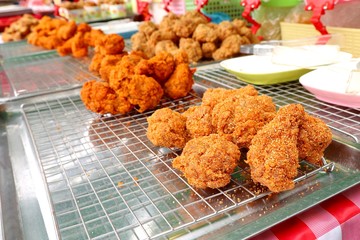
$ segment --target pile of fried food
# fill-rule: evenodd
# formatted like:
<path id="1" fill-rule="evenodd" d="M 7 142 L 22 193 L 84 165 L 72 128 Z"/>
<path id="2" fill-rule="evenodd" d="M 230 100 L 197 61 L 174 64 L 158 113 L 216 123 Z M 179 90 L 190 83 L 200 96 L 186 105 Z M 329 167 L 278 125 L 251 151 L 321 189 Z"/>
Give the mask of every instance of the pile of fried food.
<path id="1" fill-rule="evenodd" d="M 190 184 L 198 188 L 217 188 L 225 186 L 230 182 L 231 174 L 238 164 L 242 150 L 248 150 L 245 162 L 250 165 L 251 177 L 253 181 L 267 187 L 274 192 L 280 192 L 294 188 L 294 179 L 297 175 L 297 171 L 300 159 L 321 167 L 324 150 L 332 142 L 332 134 L 329 128 L 322 120 L 306 113 L 303 106 L 299 104 L 290 104 L 282 107 L 277 111 L 271 97 L 259 94 L 253 86 L 249 85 L 240 89 L 230 90 L 219 88 L 209 89 L 204 93 L 201 105 L 191 107 L 181 114 L 168 108 L 156 110 L 147 120 L 148 124 L 147 138 L 156 146 L 183 148 L 182 154 L 173 160 L 173 167 L 181 171 Z"/>
<path id="2" fill-rule="evenodd" d="M 193 76 L 195 70 L 190 68 L 188 59 L 185 52 L 179 51 L 173 55 L 166 52 L 161 52 L 149 59 L 141 52 L 134 51 L 130 52 L 124 51 L 124 40 L 121 36 L 114 34 L 101 36 L 95 43 L 95 54 L 89 67 L 90 70 L 100 75 L 103 81 L 90 81 L 85 83 L 81 90 L 81 98 L 87 108 L 92 111 L 97 113 L 104 114 L 108 113 L 115 114 L 125 114 L 135 109 L 140 113 L 157 106 L 164 94 L 174 100 L 186 96 L 192 88 L 194 83 Z"/>
<path id="3" fill-rule="evenodd" d="M 92 29 L 89 25 L 85 23 L 77 24 L 73 21 L 68 21 L 61 19 L 56 19 L 45 16 L 42 17 L 37 26 L 33 28 L 32 32 L 28 35 L 28 42 L 31 44 L 42 47 L 49 50 L 52 49 L 57 49 L 60 56 L 70 55 L 71 54 L 75 57 L 79 58 L 84 57 L 88 55 L 88 47 L 95 47 L 95 40 L 104 35 L 106 35 L 100 30 Z"/>
<path id="4" fill-rule="evenodd" d="M 220 60 L 233 57 L 240 53 L 240 46 L 243 44 L 257 43 L 259 40 L 246 25 L 245 21 L 238 19 L 231 21 L 224 21 L 219 24 L 210 23 L 205 16 L 197 11 L 189 11 L 182 15 L 177 15 L 173 13 L 169 13 L 163 18 L 161 22 L 157 25 L 152 22 L 144 22 L 139 25 L 139 31 L 131 37 L 132 50 L 137 51 L 143 51 L 149 58 L 162 51 L 166 51 L 170 53 L 179 49 L 186 51 L 190 62 L 194 63 L 203 59 L 216 60 Z"/>
<path id="5" fill-rule="evenodd" d="M 38 25 L 39 21 L 38 19 L 29 14 L 24 14 L 21 18 L 14 22 L 8 27 L 7 26 L 2 34 L 2 38 L 4 42 L 17 41 L 22 40 L 27 38 L 27 37 L 31 32 L 34 27 Z"/>

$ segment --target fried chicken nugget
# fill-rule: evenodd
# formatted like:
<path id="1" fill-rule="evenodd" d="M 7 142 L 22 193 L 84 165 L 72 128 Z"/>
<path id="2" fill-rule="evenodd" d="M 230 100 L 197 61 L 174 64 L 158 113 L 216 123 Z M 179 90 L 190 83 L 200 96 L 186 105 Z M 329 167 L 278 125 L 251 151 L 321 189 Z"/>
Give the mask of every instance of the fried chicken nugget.
<path id="1" fill-rule="evenodd" d="M 257 90 L 255 89 L 253 85 L 247 85 L 247 86 L 237 89 L 232 89 L 232 90 L 221 88 L 217 88 L 207 89 L 204 93 L 202 99 L 202 105 L 208 106 L 212 109 L 219 103 L 225 100 L 226 98 L 231 97 L 238 95 L 240 95 L 257 96 L 258 94 Z"/>
<path id="2" fill-rule="evenodd" d="M 87 44 L 92 47 L 95 47 L 97 40 L 101 38 L 105 35 L 102 30 L 98 29 L 91 29 L 91 31 L 87 31 L 85 34 L 85 35 L 84 39 Z"/>
<path id="3" fill-rule="evenodd" d="M 147 36 L 150 37 L 152 33 L 158 29 L 158 28 L 155 23 L 154 23 L 150 21 L 145 21 L 140 24 L 139 23 L 138 30 L 138 31 L 143 33 Z"/>
<path id="4" fill-rule="evenodd" d="M 139 112 L 143 112 L 149 109 L 152 109 L 158 105 L 163 95 L 163 90 L 161 86 L 154 78 L 143 75 L 133 75 L 130 80 L 126 87 L 127 96 L 129 101 L 132 105 L 138 106 L 137 111 Z"/>
<path id="5" fill-rule="evenodd" d="M 124 39 L 120 35 L 114 34 L 103 35 L 95 44 L 96 44 L 96 51 L 100 52 L 103 55 L 113 54 L 112 55 L 121 53 L 124 49 L 125 45 Z"/>
<path id="6" fill-rule="evenodd" d="M 210 134 L 212 135 L 195 138 L 186 143 L 186 144 L 181 155 L 175 158 L 172 164 L 174 168 L 178 169 L 183 173 L 189 184 L 195 187 L 203 189 L 206 188 L 218 188 L 226 186 L 230 182 L 231 174 L 234 170 L 240 157 L 240 152 L 236 145 L 228 141 L 216 134 Z"/>
<path id="7" fill-rule="evenodd" d="M 236 27 L 234 26 L 232 22 L 228 21 L 223 21 L 219 23 L 217 28 L 216 29 L 217 34 L 218 38 L 222 41 L 229 37 L 229 36 L 238 34 L 237 31 Z"/>
<path id="8" fill-rule="evenodd" d="M 99 72 L 102 79 L 103 80 L 108 82 L 109 80 L 110 73 L 115 66 L 120 62 L 122 58 L 128 54 L 127 52 L 121 52 L 123 53 L 112 55 L 105 55 L 101 62 Z"/>
<path id="9" fill-rule="evenodd" d="M 236 34 L 237 35 L 232 35 L 224 39 L 219 49 L 215 50 L 212 55 L 213 59 L 216 60 L 220 60 L 230 58 L 235 56 L 239 54 L 240 52 L 240 47 L 242 43 L 242 39 L 240 35 Z"/>
<path id="10" fill-rule="evenodd" d="M 198 42 L 191 38 L 181 38 L 179 44 L 179 48 L 185 51 L 187 54 L 190 62 L 195 62 L 199 61 L 202 57 L 202 50 L 199 42 Z"/>
<path id="11" fill-rule="evenodd" d="M 151 116 L 147 118 L 148 125 L 147 132 L 147 136 L 150 141 L 156 146 L 161 146 L 171 148 L 173 147 L 182 148 L 184 147 L 187 141 L 186 122 L 186 118 L 179 113 L 168 108 L 163 108 L 155 111 Z"/>
<path id="12" fill-rule="evenodd" d="M 86 107 L 88 109 L 92 111 L 97 113 L 104 114 L 108 113 L 115 114 L 121 113 L 122 114 L 129 112 L 133 107 L 127 100 L 126 98 L 120 97 L 116 94 L 114 90 L 110 88 L 108 83 L 104 82 L 98 82 L 94 80 L 85 83 L 82 88 L 80 93 L 81 99 Z"/>
<path id="13" fill-rule="evenodd" d="M 73 38 L 71 44 L 72 55 L 76 58 L 79 58 L 84 57 L 88 55 L 88 46 L 84 40 L 84 33 L 80 32 L 77 32 Z"/>
<path id="14" fill-rule="evenodd" d="M 293 179 L 297 176 L 297 168 L 299 167 L 298 156 L 297 142 L 299 131 L 299 127 L 304 117 L 304 108 L 299 104 L 292 104 L 280 108 L 275 118 L 261 129 L 253 139 L 249 148 L 246 162 L 250 165 L 251 177 L 255 182 L 258 182 L 262 185 L 267 187 L 274 192 L 280 192 L 294 188 L 294 183 Z"/>
<path id="15" fill-rule="evenodd" d="M 99 73 L 100 67 L 101 69 L 101 63 L 104 57 L 105 56 L 99 53 L 95 53 L 93 57 L 89 66 L 89 70 L 96 73 Z"/>
<path id="16" fill-rule="evenodd" d="M 299 158 L 303 160 L 307 160 L 307 161 L 316 165 L 321 166 L 322 164 L 321 157 L 322 159 L 325 149 L 328 147 L 332 140 L 332 135 L 331 131 L 327 125 L 320 119 L 305 113 L 304 119 L 300 126 L 300 132 L 298 138 L 298 142 Z"/>
<path id="17" fill-rule="evenodd" d="M 177 65 L 174 71 L 168 80 L 164 85 L 164 91 L 166 95 L 173 99 L 177 99 L 186 96 L 192 88 L 193 84 L 194 84 L 193 75 L 194 74 L 196 70 L 194 69 L 190 69 L 189 65 L 185 63 L 184 63 Z"/>
<path id="18" fill-rule="evenodd" d="M 210 42 L 214 43 L 218 40 L 218 36 L 216 31 L 211 25 L 205 24 L 199 24 L 196 28 L 192 36 L 195 40 L 201 42 L 199 43 Z"/>
<path id="19" fill-rule="evenodd" d="M 173 55 L 169 53 L 165 52 L 160 52 L 159 54 L 147 60 L 145 59 L 140 61 L 135 67 L 135 74 L 144 75 L 154 78 L 157 81 L 162 85 L 167 81 L 173 72 L 175 67 L 175 63 Z"/>
<path id="20" fill-rule="evenodd" d="M 217 133 L 229 140 L 238 145 L 239 148 L 248 148 L 253 138 L 261 128 L 273 119 L 276 113 L 276 106 L 272 101 L 271 97 L 264 95 L 259 96 L 235 95 L 235 96 L 227 98 L 215 106 L 212 112 L 212 124 L 216 130 Z"/>
<path id="21" fill-rule="evenodd" d="M 211 114 L 212 109 L 208 106 L 192 106 L 186 111 L 182 114 L 186 119 L 186 129 L 190 139 L 195 138 L 203 136 L 207 136 L 213 133 L 215 133 L 214 129 L 212 125 Z"/>
<path id="22" fill-rule="evenodd" d="M 72 49 L 71 48 L 73 39 L 71 38 L 69 39 L 65 42 L 65 43 L 60 46 L 59 46 L 56 48 L 58 53 L 60 56 L 64 56 L 68 55 L 72 53 Z"/>

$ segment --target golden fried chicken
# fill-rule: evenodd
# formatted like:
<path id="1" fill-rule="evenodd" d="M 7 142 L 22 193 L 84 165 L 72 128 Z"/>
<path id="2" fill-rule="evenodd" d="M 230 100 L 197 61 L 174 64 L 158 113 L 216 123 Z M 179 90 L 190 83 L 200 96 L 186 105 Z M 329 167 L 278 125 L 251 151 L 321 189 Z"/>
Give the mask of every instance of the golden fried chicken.
<path id="1" fill-rule="evenodd" d="M 83 32 L 81 33 L 91 32 L 92 30 L 91 26 L 86 23 L 81 23 L 77 25 L 77 32 Z"/>
<path id="2" fill-rule="evenodd" d="M 219 23 L 217 28 L 216 30 L 218 38 L 222 41 L 229 37 L 229 36 L 233 35 L 237 35 L 238 33 L 235 26 L 234 26 L 232 22 L 228 21 L 223 21 Z"/>
<path id="3" fill-rule="evenodd" d="M 164 86 L 164 93 L 172 99 L 177 99 L 186 96 L 192 88 L 193 83 L 194 85 L 193 75 L 196 70 L 194 69 L 190 69 L 189 65 L 187 63 L 184 63 L 177 65 L 174 71 L 170 77 L 165 83 Z"/>
<path id="4" fill-rule="evenodd" d="M 139 112 L 143 112 L 147 110 L 152 109 L 158 105 L 163 95 L 163 90 L 161 86 L 154 78 L 143 75 L 133 75 L 128 83 L 125 88 L 129 102 L 133 105 L 139 107 L 135 109 Z"/>
<path id="5" fill-rule="evenodd" d="M 215 134 L 210 134 L 212 135 L 195 138 L 186 143 L 181 155 L 175 158 L 172 164 L 174 168 L 178 169 L 182 172 L 189 183 L 191 185 L 198 188 L 219 188 L 225 186 L 230 182 L 231 174 L 234 170 L 240 157 L 240 152 L 236 145 Z"/>
<path id="6" fill-rule="evenodd" d="M 201 42 L 199 43 L 210 42 L 214 43 L 218 40 L 218 36 L 216 31 L 211 25 L 207 24 L 199 24 L 194 31 L 192 36 L 195 40 Z"/>
<path id="7" fill-rule="evenodd" d="M 240 95 L 257 96 L 258 94 L 257 90 L 255 89 L 253 85 L 247 85 L 247 86 L 237 89 L 232 89 L 232 90 L 221 88 L 211 88 L 206 90 L 203 95 L 202 100 L 202 105 L 207 106 L 208 106 L 212 109 L 219 103 L 225 100 L 226 98 L 231 97 L 238 95 Z"/>
<path id="8" fill-rule="evenodd" d="M 97 113 L 104 114 L 108 113 L 115 114 L 121 113 L 123 114 L 129 112 L 133 107 L 127 100 L 126 98 L 120 97 L 116 94 L 114 90 L 110 88 L 108 83 L 104 82 L 99 82 L 92 80 L 93 81 L 86 82 L 83 86 L 80 93 L 81 99 L 86 107 L 88 109 L 92 111 Z"/>
<path id="9" fill-rule="evenodd" d="M 203 57 L 208 59 L 212 59 L 213 54 L 217 49 L 217 47 L 215 43 L 211 42 L 206 42 L 201 45 L 202 53 Z"/>
<path id="10" fill-rule="evenodd" d="M 102 30 L 98 29 L 91 29 L 91 31 L 87 31 L 85 34 L 85 39 L 84 39 L 87 44 L 92 47 L 95 47 L 97 40 L 101 39 L 105 34 L 104 34 Z"/>
<path id="11" fill-rule="evenodd" d="M 320 119 L 305 113 L 304 119 L 300 125 L 300 132 L 298 138 L 298 145 L 297 145 L 299 152 L 299 158 L 303 160 L 307 160 L 307 161 L 316 165 L 321 166 L 322 164 L 321 158 L 322 158 L 325 150 L 332 141 L 332 135 L 331 131 L 327 125 Z"/>
<path id="12" fill-rule="evenodd" d="M 72 39 L 71 46 L 72 54 L 75 58 L 79 58 L 84 57 L 88 55 L 88 46 L 84 40 L 84 33 L 78 31 Z"/>
<path id="13" fill-rule="evenodd" d="M 159 24 L 159 29 L 168 29 L 172 28 L 174 24 L 174 20 L 176 20 L 180 18 L 181 17 L 171 12 L 168 13 L 168 14 L 164 16 Z"/>
<path id="14" fill-rule="evenodd" d="M 180 38 L 190 38 L 192 35 L 197 26 L 197 24 L 190 19 L 186 19 L 180 18 L 181 19 L 174 20 L 173 29 L 176 36 Z"/>
<path id="15" fill-rule="evenodd" d="M 112 55 L 121 53 L 122 52 L 123 52 L 125 45 L 124 39 L 120 35 L 114 34 L 103 35 L 97 42 L 96 40 L 96 48 L 95 46 L 96 51 L 104 55 L 112 54 Z"/>
<path id="16" fill-rule="evenodd" d="M 177 52 L 179 48 L 177 46 L 173 41 L 169 40 L 164 40 L 157 42 L 157 43 L 155 47 L 155 55 L 157 55 L 162 52 L 167 52 L 173 55 Z"/>
<path id="17" fill-rule="evenodd" d="M 99 73 L 99 71 L 101 67 L 101 62 L 104 57 L 105 56 L 99 53 L 95 53 L 93 57 L 89 66 L 89 70 L 96 73 Z"/>
<path id="18" fill-rule="evenodd" d="M 76 25 L 75 21 L 70 21 L 64 25 L 61 26 L 57 32 L 57 37 L 60 39 L 65 41 L 71 38 L 75 35 L 77 29 L 77 25 Z"/>
<path id="19" fill-rule="evenodd" d="M 183 148 L 187 141 L 186 122 L 186 118 L 179 113 L 168 108 L 163 108 L 155 111 L 147 120 L 148 124 L 147 135 L 148 139 L 156 146 L 160 146 L 172 148 L 172 147 Z"/>
<path id="20" fill-rule="evenodd" d="M 189 64 L 189 59 L 187 54 L 186 51 L 179 49 L 177 51 L 173 52 L 174 59 L 175 61 L 175 65 L 178 65 L 184 63 Z"/>
<path id="21" fill-rule="evenodd" d="M 240 53 L 240 47 L 242 43 L 242 38 L 237 34 L 233 35 L 228 36 L 230 37 L 225 38 L 221 44 L 220 48 L 215 51 L 212 55 L 214 60 L 220 60 L 225 59 L 236 56 L 237 55 Z"/>
<path id="22" fill-rule="evenodd" d="M 148 37 L 150 37 L 153 32 L 157 30 L 158 30 L 158 28 L 155 23 L 154 23 L 150 21 L 145 21 L 140 24 L 139 23 L 138 30 L 138 31 L 143 33 Z"/>
<path id="23" fill-rule="evenodd" d="M 253 138 L 261 128 L 273 119 L 276 113 L 276 106 L 272 101 L 271 97 L 265 95 L 255 96 L 241 95 L 239 94 L 232 97 L 229 97 L 219 103 L 213 108 L 212 115 L 212 123 L 217 133 L 225 137 L 229 140 L 237 144 L 239 148 L 248 148 Z"/>
<path id="24" fill-rule="evenodd" d="M 190 139 L 195 138 L 203 136 L 207 136 L 213 133 L 215 133 L 214 129 L 212 125 L 211 114 L 212 109 L 208 106 L 192 106 L 182 114 L 186 119 L 186 129 Z"/>
<path id="25" fill-rule="evenodd" d="M 160 53 L 153 57 L 147 60 L 145 59 L 140 61 L 135 67 L 135 74 L 144 75 L 154 78 L 157 81 L 162 85 L 167 81 L 173 72 L 175 67 L 175 63 L 173 55 L 169 53 L 165 52 L 160 52 Z"/>
<path id="26" fill-rule="evenodd" d="M 147 47 L 147 43 L 148 39 L 145 33 L 140 31 L 131 36 L 131 49 L 134 51 L 141 51 L 145 52 L 145 50 Z"/>
<path id="27" fill-rule="evenodd" d="M 103 80 L 108 82 L 109 80 L 110 73 L 115 66 L 120 62 L 123 57 L 127 55 L 127 52 L 121 52 L 123 53 L 112 55 L 108 55 L 104 56 L 101 62 L 99 72 L 102 79 Z"/>
<path id="28" fill-rule="evenodd" d="M 194 39 L 188 38 L 181 38 L 179 44 L 179 48 L 185 51 L 187 54 L 190 62 L 198 62 L 202 57 L 202 50 L 199 42 L 195 41 Z"/>
<path id="29" fill-rule="evenodd" d="M 304 108 L 298 104 L 292 104 L 280 108 L 275 118 L 261 129 L 252 140 L 247 156 L 246 162 L 250 165 L 251 177 L 255 182 L 258 182 L 262 185 L 267 187 L 274 192 L 280 192 L 294 188 L 294 183 L 293 179 L 297 176 L 297 168 L 299 167 L 298 158 L 297 140 L 299 133 L 299 127 L 304 117 Z"/>

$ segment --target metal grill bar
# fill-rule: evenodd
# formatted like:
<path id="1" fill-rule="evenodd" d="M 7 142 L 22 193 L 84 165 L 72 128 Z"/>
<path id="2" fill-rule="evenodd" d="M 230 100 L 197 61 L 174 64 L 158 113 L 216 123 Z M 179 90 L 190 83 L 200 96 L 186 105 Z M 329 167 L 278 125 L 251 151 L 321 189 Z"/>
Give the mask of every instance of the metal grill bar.
<path id="1" fill-rule="evenodd" d="M 260 93 L 272 97 L 275 104 L 279 107 L 293 103 L 300 103 L 305 107 L 306 111 L 320 118 L 331 128 L 338 134 L 343 135 L 348 139 L 359 144 L 360 138 L 360 130 L 359 126 L 360 118 L 360 110 L 331 104 L 318 100 L 310 93 L 305 90 L 298 81 L 288 83 L 265 86 L 256 86 L 256 88 Z M 246 86 L 247 84 L 221 68 L 215 66 L 215 68 L 203 70 L 198 70 L 195 74 L 195 78 L 200 82 L 209 82 L 214 84 L 218 87 L 231 88 L 237 88 Z"/>
<path id="2" fill-rule="evenodd" d="M 37 93 L 50 92 L 68 89 L 78 87 L 84 82 L 98 78 L 88 71 L 88 66 L 90 63 L 91 58 L 87 57 L 81 59 L 77 59 L 70 56 L 60 57 L 54 50 L 46 53 L 41 54 L 21 56 L 22 57 L 8 59 L 3 62 L 3 68 L 6 73 L 8 80 L 11 85 L 14 92 L 14 96 L 29 95 Z"/>
<path id="3" fill-rule="evenodd" d="M 52 51 L 57 51 L 55 50 L 47 50 L 41 47 L 39 47 L 34 45 L 28 44 L 26 40 L 22 40 L 24 41 L 18 41 L 6 43 L 0 45 L 0 57 L 3 59 L 28 55 L 38 53 Z"/>
<path id="4" fill-rule="evenodd" d="M 184 228 L 198 222 L 205 222 L 210 218 L 261 198 L 269 194 L 250 180 L 250 173 L 247 165 L 240 165 L 232 175 L 231 183 L 222 189 L 204 190 L 195 189 L 171 167 L 172 159 L 179 155 L 179 150 L 155 147 L 146 137 L 147 119 L 154 112 L 138 113 L 133 112 L 127 115 L 99 116 L 86 110 L 78 96 L 23 105 L 22 110 L 32 138 L 46 182 L 54 214 L 62 239 L 113 239 L 126 239 L 130 238 L 143 239 L 160 237 Z M 188 96 L 175 101 L 164 99 L 159 106 L 182 112 L 190 107 L 201 103 L 201 98 L 195 92 Z M 327 163 L 323 168 L 308 165 L 300 169 L 297 181 L 311 176 L 330 167 Z M 231 78 L 225 74 L 217 77 Z M 208 77 L 210 71 L 203 76 Z M 230 87 L 224 83 L 224 87 Z M 280 93 L 273 98 L 279 97 Z"/>

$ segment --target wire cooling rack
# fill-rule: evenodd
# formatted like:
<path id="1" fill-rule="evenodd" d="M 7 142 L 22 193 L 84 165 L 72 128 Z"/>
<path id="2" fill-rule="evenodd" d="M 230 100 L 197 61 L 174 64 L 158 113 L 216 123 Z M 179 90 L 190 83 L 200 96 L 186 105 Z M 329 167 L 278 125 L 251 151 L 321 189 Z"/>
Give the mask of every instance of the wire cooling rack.
<path id="1" fill-rule="evenodd" d="M 222 189 L 200 190 L 192 188 L 178 171 L 172 168 L 172 159 L 180 154 L 180 150 L 156 147 L 149 142 L 146 135 L 147 119 L 154 111 L 141 114 L 134 112 L 126 115 L 106 116 L 101 117 L 87 110 L 77 95 L 64 98 L 23 105 L 22 110 L 33 141 L 44 176 L 61 239 L 147 239 L 167 237 L 193 224 L 205 223 L 205 220 L 252 202 L 269 194 L 266 189 L 254 184 L 250 179 L 249 169 L 246 164 L 240 164 L 232 175 L 231 183 Z M 200 103 L 201 99 L 198 94 L 193 93 L 186 97 L 175 101 L 163 100 L 160 107 L 167 107 L 180 112 Z M 332 166 L 330 162 L 321 169 L 302 161 L 298 176 L 295 181 L 300 181 Z"/>
<path id="2" fill-rule="evenodd" d="M 321 118 L 333 131 L 333 133 L 354 142 L 359 143 L 360 141 L 360 109 L 351 108 L 335 105 L 321 101 L 315 98 L 314 95 L 305 90 L 298 81 L 288 83 L 265 86 L 255 86 L 259 93 L 267 95 L 273 98 L 274 103 L 279 107 L 289 104 L 296 103 L 301 103 L 305 108 L 306 112 L 310 113 L 315 116 Z M 215 68 L 197 71 L 195 75 L 196 79 L 209 87 L 213 87 L 211 83 L 226 88 L 237 88 L 246 86 L 248 84 L 239 80 L 231 74 L 219 67 L 215 67 Z"/>
<path id="3" fill-rule="evenodd" d="M 63 90 L 81 86 L 83 82 L 98 78 L 91 73 L 88 69 L 91 59 L 90 57 L 87 57 L 79 59 L 74 58 L 71 56 L 60 57 L 57 52 L 51 51 L 45 53 L 21 56 L 21 57 L 7 59 L 2 64 L 8 80 L 11 85 L 14 92 L 14 96 L 28 95 L 53 91 Z"/>
<path id="4" fill-rule="evenodd" d="M 0 58 L 5 59 L 15 57 L 23 56 L 36 53 L 46 52 L 53 51 L 57 51 L 55 50 L 47 50 L 41 47 L 29 44 L 28 44 L 26 40 L 22 40 L 24 41 L 18 41 L 1 44 L 0 45 Z"/>

